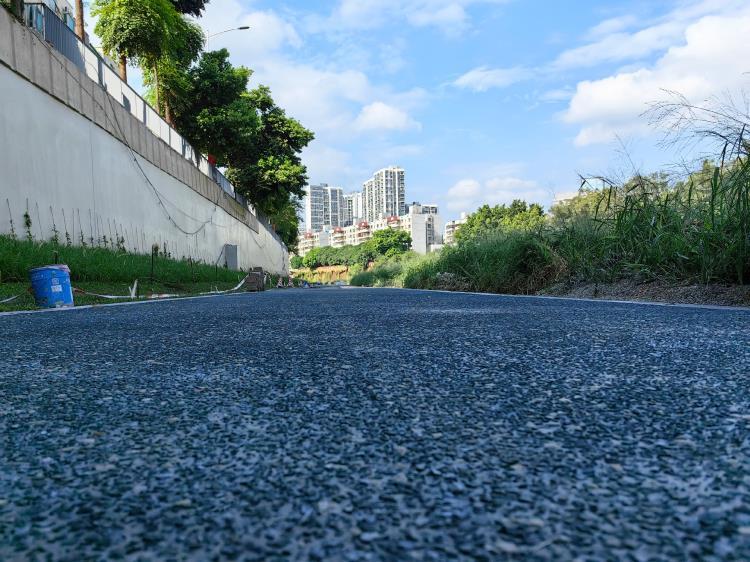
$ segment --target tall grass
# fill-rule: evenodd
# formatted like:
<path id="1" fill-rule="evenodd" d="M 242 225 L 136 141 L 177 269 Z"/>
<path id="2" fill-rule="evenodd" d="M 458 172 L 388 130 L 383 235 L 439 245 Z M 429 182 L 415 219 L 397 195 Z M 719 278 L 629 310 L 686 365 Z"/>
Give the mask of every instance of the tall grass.
<path id="1" fill-rule="evenodd" d="M 566 270 L 564 261 L 540 236 L 529 232 L 498 233 L 479 239 L 466 241 L 457 246 L 445 248 L 438 256 L 414 264 L 405 271 L 403 281 L 404 286 L 414 288 L 462 289 L 485 292 L 528 294 L 539 290 L 560 277 Z"/>
<path id="2" fill-rule="evenodd" d="M 637 176 L 623 186 L 611 185 L 600 192 L 598 204 L 592 209 L 561 222 L 550 221 L 539 231 L 499 230 L 443 249 L 440 253 L 397 264 L 383 263 L 354 277 L 352 284 L 375 286 L 398 286 L 429 289 L 448 289 L 523 294 L 537 292 L 558 281 L 614 281 L 621 278 L 658 279 L 675 282 L 686 282 L 742 284 L 750 282 L 750 164 L 746 156 L 738 155 L 729 165 L 720 165 L 691 176 L 688 181 L 672 186 L 654 184 L 650 179 Z"/>
<path id="3" fill-rule="evenodd" d="M 413 252 L 406 253 L 388 257 L 383 257 L 376 261 L 373 266 L 368 269 L 363 269 L 355 272 L 350 279 L 350 284 L 356 286 L 377 286 L 403 287 L 403 274 L 412 264 L 419 263 L 425 258 Z"/>
<path id="4" fill-rule="evenodd" d="M 686 183 L 661 191 L 655 191 L 647 179 L 638 177 L 626 187 L 611 187 L 601 194 L 603 203 L 593 216 L 580 217 L 547 233 L 550 244 L 565 259 L 570 271 L 581 278 L 610 279 L 633 274 L 647 277 L 704 282 L 747 283 L 750 279 L 750 165 L 747 158 L 739 157 L 728 166 L 716 166 L 708 178 L 703 174 L 692 176 Z"/>
<path id="5" fill-rule="evenodd" d="M 28 271 L 32 268 L 52 264 L 57 254 L 57 261 L 68 265 L 71 271 L 72 281 L 132 283 L 135 278 L 145 281 L 151 278 L 152 256 L 131 254 L 123 252 L 99 248 L 87 248 L 68 246 L 47 242 L 19 241 L 7 236 L 0 236 L 0 280 L 7 282 L 24 282 L 28 280 Z M 175 260 L 157 255 L 154 259 L 153 273 L 155 282 L 177 284 L 221 281 L 236 282 L 240 273 L 226 269 L 184 260 Z"/>

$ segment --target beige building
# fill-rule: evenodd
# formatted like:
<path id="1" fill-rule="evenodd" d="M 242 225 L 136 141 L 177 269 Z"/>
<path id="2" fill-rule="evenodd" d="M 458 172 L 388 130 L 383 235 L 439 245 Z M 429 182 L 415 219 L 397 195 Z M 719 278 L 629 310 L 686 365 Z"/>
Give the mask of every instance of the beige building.
<path id="1" fill-rule="evenodd" d="M 298 241 L 298 248 L 297 252 L 299 256 L 304 257 L 308 252 L 314 248 L 327 246 L 331 245 L 331 234 L 329 231 L 313 232 L 307 231 L 299 236 Z"/>
<path id="2" fill-rule="evenodd" d="M 455 220 L 449 221 L 445 224 L 445 227 L 443 241 L 445 245 L 450 245 L 455 243 L 455 234 L 459 227 L 467 222 L 467 213 L 461 213 L 460 218 Z"/>
<path id="3" fill-rule="evenodd" d="M 331 231 L 330 236 L 330 246 L 337 248 L 346 245 L 346 235 L 344 227 L 336 227 Z"/>
<path id="4" fill-rule="evenodd" d="M 431 205 L 411 204 L 409 208 L 409 213 L 401 216 L 390 216 L 379 218 L 371 222 L 361 221 L 351 226 L 339 227 L 315 233 L 307 232 L 300 236 L 298 243 L 298 252 L 301 257 L 314 248 L 324 246 L 341 247 L 347 245 L 358 245 L 369 240 L 374 232 L 387 229 L 398 229 L 408 233 L 412 240 L 411 249 L 418 253 L 425 254 L 440 248 L 442 244 L 442 237 L 440 227 L 440 219 L 437 213 L 437 206 Z"/>

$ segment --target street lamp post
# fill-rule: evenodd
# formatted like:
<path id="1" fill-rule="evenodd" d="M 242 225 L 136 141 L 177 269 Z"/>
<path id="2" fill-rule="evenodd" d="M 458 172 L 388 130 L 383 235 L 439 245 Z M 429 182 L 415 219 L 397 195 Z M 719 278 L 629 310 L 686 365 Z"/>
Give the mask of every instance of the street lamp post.
<path id="1" fill-rule="evenodd" d="M 232 28 L 221 31 L 213 34 L 207 35 L 206 40 L 206 47 L 208 48 L 210 41 L 211 38 L 225 33 L 233 31 L 248 30 L 250 29 L 250 26 L 239 26 L 241 27 Z"/>

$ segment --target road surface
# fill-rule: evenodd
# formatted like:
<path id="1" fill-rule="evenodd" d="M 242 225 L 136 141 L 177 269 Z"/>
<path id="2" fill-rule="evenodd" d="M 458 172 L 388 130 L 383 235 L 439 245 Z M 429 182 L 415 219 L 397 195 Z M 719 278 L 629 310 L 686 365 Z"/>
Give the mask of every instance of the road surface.
<path id="1" fill-rule="evenodd" d="M 750 311 L 388 290 L 325 289 L 283 291 L 51 313 L 0 317 L 0 560 L 506 560 L 664 560 L 750 560 Z"/>

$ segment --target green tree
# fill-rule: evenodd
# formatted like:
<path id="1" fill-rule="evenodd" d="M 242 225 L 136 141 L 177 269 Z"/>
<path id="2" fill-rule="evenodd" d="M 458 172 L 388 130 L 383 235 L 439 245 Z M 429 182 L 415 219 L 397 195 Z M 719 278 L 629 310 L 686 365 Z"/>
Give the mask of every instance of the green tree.
<path id="1" fill-rule="evenodd" d="M 319 257 L 321 252 L 322 248 L 318 247 L 312 249 L 308 252 L 306 254 L 303 259 L 303 264 L 305 268 L 314 269 L 321 265 Z"/>
<path id="2" fill-rule="evenodd" d="M 466 223 L 459 228 L 456 234 L 457 241 L 466 240 L 475 238 L 499 231 L 526 230 L 532 230 L 540 227 L 544 222 L 544 213 L 542 207 L 535 203 L 529 204 L 521 200 L 515 200 L 509 205 L 498 205 L 491 207 L 485 204 L 469 216 Z"/>
<path id="3" fill-rule="evenodd" d="M 302 257 L 297 255 L 293 255 L 290 259 L 290 264 L 292 269 L 299 269 L 303 267 L 304 265 L 303 259 Z"/>
<path id="4" fill-rule="evenodd" d="M 188 14 L 197 17 L 201 16 L 202 12 L 209 0 L 172 0 L 173 3 L 177 11 L 184 14 Z"/>
<path id="5" fill-rule="evenodd" d="M 228 61 L 229 53 L 226 49 L 203 53 L 197 63 L 187 71 L 188 84 L 182 102 L 174 104 L 175 125 L 197 151 L 214 155 L 221 164 L 226 164 L 230 154 L 253 150 L 260 126 L 260 119 L 254 106 L 243 99 L 251 71 L 243 67 L 234 68 Z"/>
<path id="6" fill-rule="evenodd" d="M 24 0 L 2 0 L 2 4 L 8 5 L 11 12 L 18 20 L 23 20 L 24 14 Z"/>
<path id="7" fill-rule="evenodd" d="M 168 30 L 165 47 L 161 55 L 157 57 L 143 57 L 142 62 L 144 84 L 149 87 L 147 98 L 171 126 L 175 125 L 174 112 L 177 107 L 188 100 L 191 83 L 188 72 L 190 66 L 198 57 L 203 47 L 205 39 L 202 29 L 196 24 L 184 17 L 178 15 Z"/>
<path id="8" fill-rule="evenodd" d="M 367 242 L 377 255 L 388 257 L 405 253 L 410 249 L 412 240 L 410 234 L 402 230 L 388 228 L 374 232 L 371 239 Z"/>
<path id="9" fill-rule="evenodd" d="M 300 200 L 293 196 L 288 199 L 284 205 L 277 209 L 271 214 L 267 215 L 276 232 L 291 252 L 297 252 L 297 240 L 299 232 L 299 212 L 301 207 Z"/>
<path id="10" fill-rule="evenodd" d="M 294 247 L 298 233 L 298 199 L 303 196 L 307 175 L 300 156 L 301 151 L 314 138 L 313 134 L 275 104 L 267 87 L 261 86 L 250 91 L 245 90 L 252 71 L 242 67 L 234 68 L 228 61 L 229 53 L 223 49 L 215 52 L 204 53 L 196 64 L 186 72 L 188 85 L 181 103 L 174 102 L 175 121 L 178 129 L 198 151 L 215 156 L 219 165 L 227 167 L 227 175 L 238 193 L 242 194 L 259 210 L 267 216 L 287 246 Z"/>
<path id="11" fill-rule="evenodd" d="M 90 14 L 98 19 L 94 32 L 101 38 L 101 45 L 104 53 L 118 60 L 120 77 L 127 82 L 127 62 L 136 63 L 147 60 L 146 67 L 150 67 L 152 62 L 158 59 L 167 51 L 171 27 L 179 25 L 180 15 L 169 0 L 95 0 Z"/>
<path id="12" fill-rule="evenodd" d="M 296 120 L 286 115 L 285 111 L 276 105 L 271 96 L 270 89 L 260 85 L 241 98 L 255 109 L 260 119 L 260 126 L 252 150 L 233 151 L 228 155 L 229 167 L 228 174 L 236 189 L 248 197 L 250 201 L 268 215 L 272 215 L 279 211 L 291 196 L 302 197 L 307 180 L 306 169 L 301 160 L 300 153 L 314 138 L 314 134 L 303 126 Z"/>

